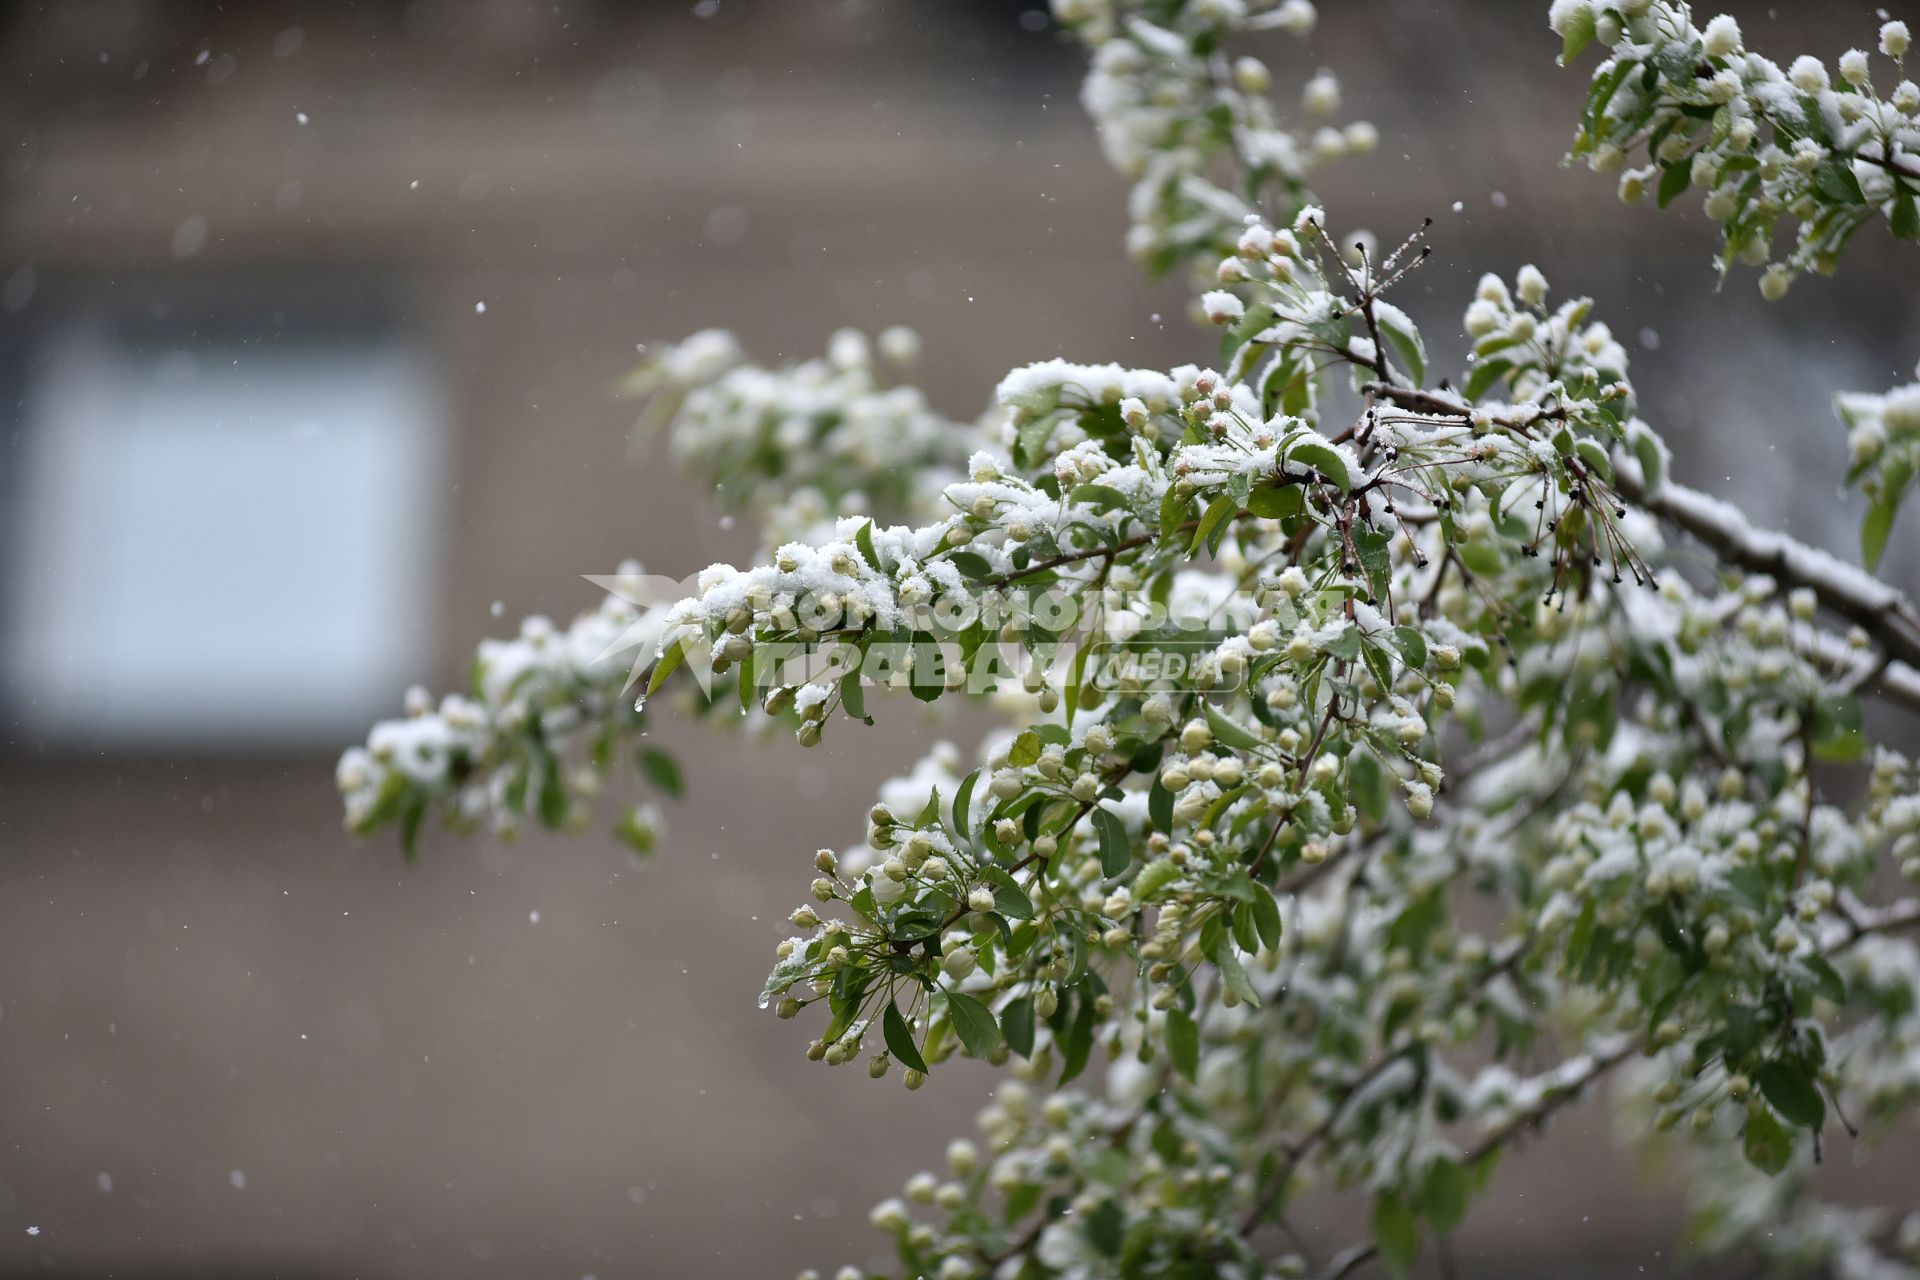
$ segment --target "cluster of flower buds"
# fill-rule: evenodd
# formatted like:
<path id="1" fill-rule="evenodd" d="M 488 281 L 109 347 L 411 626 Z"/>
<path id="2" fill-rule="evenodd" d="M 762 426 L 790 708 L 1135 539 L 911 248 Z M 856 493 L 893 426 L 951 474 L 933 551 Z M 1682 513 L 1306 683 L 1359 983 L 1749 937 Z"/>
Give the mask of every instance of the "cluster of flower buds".
<path id="1" fill-rule="evenodd" d="M 851 328 L 832 335 L 826 356 L 769 369 L 750 363 L 732 335 L 712 329 L 652 350 L 625 383 L 629 393 L 649 397 L 643 431 L 663 428 L 676 461 L 708 477 L 725 511 L 751 513 L 760 522 L 763 546 L 818 536 L 842 516 L 865 515 L 887 520 L 924 515 L 931 508 L 943 484 L 957 475 L 971 431 L 933 411 L 918 388 L 886 379 L 910 371 L 920 355 L 920 338 L 907 327 L 882 330 L 875 342 Z"/>
<path id="2" fill-rule="evenodd" d="M 1111 164 L 1134 182 L 1128 249 L 1158 272 L 1231 246 L 1245 217 L 1261 207 L 1295 207 L 1305 196 L 1305 176 L 1320 161 L 1375 150 L 1379 131 L 1363 120 L 1339 127 L 1327 122 L 1340 111 L 1341 93 L 1336 74 L 1324 68 L 1304 82 L 1299 122 L 1283 124 L 1270 98 L 1272 75 L 1265 63 L 1250 54 L 1227 55 L 1234 41 L 1262 31 L 1280 30 L 1304 37 L 1318 17 L 1310 0 L 1206 0 L 1174 5 L 1147 5 L 1134 0 L 1053 0 L 1054 16 L 1091 50 L 1091 66 L 1081 94 Z M 1224 159 L 1252 184 L 1221 184 L 1216 171 Z"/>
<path id="3" fill-rule="evenodd" d="M 1613 50 L 1594 75 L 1573 152 L 1598 172 L 1620 171 L 1619 195 L 1629 203 L 1653 194 L 1662 208 L 1692 187 L 1704 193 L 1704 211 L 1723 228 L 1722 272 L 1737 260 L 1765 267 L 1759 287 L 1771 301 L 1784 296 L 1795 274 L 1809 270 L 1831 274 L 1849 237 L 1874 218 L 1885 218 L 1898 237 L 1920 241 L 1920 87 L 1902 75 L 1911 34 L 1905 21 L 1889 20 L 1879 30 L 1878 51 L 1891 62 L 1895 82 L 1883 98 L 1876 86 L 1870 53 L 1854 48 L 1838 59 L 1837 77 L 1817 58 L 1802 55 L 1785 67 L 1747 48 L 1740 24 L 1723 13 L 1696 29 L 1686 5 L 1657 0 L 1612 5 L 1599 0 L 1556 0 L 1552 23 L 1565 42 L 1567 60 L 1595 38 Z M 1784 252 L 1775 246 L 1776 226 L 1785 219 L 1798 225 L 1796 243 Z M 1627 168 L 1638 153 L 1647 163 Z"/>
<path id="4" fill-rule="evenodd" d="M 679 771 L 666 753 L 640 743 L 642 717 L 622 690 L 626 666 L 608 657 L 633 643 L 650 646 L 654 633 L 624 593 L 616 591 L 562 630 L 541 616 L 526 619 L 517 637 L 480 643 L 468 694 L 447 694 L 436 703 L 423 688 L 407 692 L 404 717 L 375 724 L 364 745 L 347 749 L 335 769 L 349 830 L 362 835 L 392 823 L 401 829 L 405 846 L 411 853 L 428 812 L 437 811 L 444 824 L 460 831 L 482 828 L 510 836 L 531 816 L 545 827 L 576 829 L 586 822 L 608 771 L 633 759 L 660 791 L 678 793 Z M 651 852 L 664 825 L 656 807 L 645 803 L 626 809 L 615 829 L 639 853 Z M 639 565 L 622 565 L 619 578 L 638 578 Z"/>
<path id="5" fill-rule="evenodd" d="M 1879 394 L 1845 393 L 1836 398 L 1837 413 L 1846 428 L 1849 459 L 1848 480 L 1861 488 L 1871 503 L 1862 530 L 1863 555 L 1869 568 L 1875 567 L 1888 544 L 1899 507 L 1920 476 L 1920 368 L 1916 369 L 1916 381 Z"/>
<path id="6" fill-rule="evenodd" d="M 1196 312 L 1222 332 L 1218 363 L 1154 371 L 1046 360 L 1011 372 L 978 423 L 947 423 L 877 370 L 911 358 L 907 335 L 837 336 L 826 359 L 766 372 L 713 332 L 654 354 L 641 378 L 682 459 L 708 471 L 730 503 L 772 513 L 759 563 L 706 569 L 690 599 L 646 615 L 616 599 L 563 632 L 535 619 L 517 640 L 482 647 L 474 689 L 381 725 L 339 767 L 351 827 L 417 826 L 436 804 L 456 825 L 579 824 L 606 768 L 632 752 L 659 790 L 678 789 L 672 762 L 636 742 L 642 714 L 604 654 L 645 637 L 648 694 L 685 668 L 709 710 L 736 693 L 746 722 L 784 720 L 804 746 L 900 687 L 929 702 L 983 694 L 1012 721 L 968 762 L 946 745 L 882 788 L 857 848 L 817 851 L 761 1003 L 815 1028 L 806 1056 L 921 1088 L 956 1054 L 1008 1068 L 981 1132 L 872 1212 L 896 1258 L 871 1272 L 937 1277 L 1299 1274 L 1261 1233 L 1315 1183 L 1369 1188 L 1373 1239 L 1336 1266 L 1377 1255 L 1404 1274 L 1426 1233 L 1452 1231 L 1501 1150 L 1618 1067 L 1644 1139 L 1690 1138 L 1702 1167 L 1703 1240 L 1864 1275 L 1897 1223 L 1819 1210 L 1804 1177 L 1835 1114 L 1888 1123 L 1920 1103 L 1920 951 L 1898 933 L 1920 922 L 1920 898 L 1883 895 L 1920 877 L 1920 778 L 1909 758 L 1873 745 L 1862 694 L 1920 688 L 1899 647 L 1913 610 L 1894 589 L 1673 483 L 1659 435 L 1636 415 L 1625 350 L 1582 298 L 1554 305 L 1538 269 L 1482 279 L 1464 317 L 1473 352 L 1463 378 L 1430 381 L 1420 328 L 1384 295 L 1425 257 L 1419 232 L 1386 254 L 1364 233 L 1338 246 L 1299 183 L 1311 159 L 1372 146 L 1371 129 L 1325 125 L 1343 95 L 1331 71 L 1305 81 L 1301 130 L 1275 123 L 1267 67 L 1228 46 L 1242 32 L 1311 27 L 1306 0 L 1055 0 L 1056 15 L 1095 51 L 1086 95 L 1112 159 L 1135 178 L 1133 243 L 1157 265 L 1209 268 Z M 1906 81 L 1880 98 L 1867 53 L 1780 68 L 1747 51 L 1737 24 L 1660 0 L 1557 0 L 1551 14 L 1570 57 L 1596 38 L 1614 51 L 1595 78 L 1576 150 L 1604 169 L 1647 151 L 1621 193 L 1703 191 L 1735 257 L 1767 262 L 1777 221 L 1798 220 L 1801 243 L 1762 277 L 1770 296 L 1875 215 L 1912 236 L 1917 95 Z M 1920 390 L 1841 399 L 1875 559 L 1920 459 Z M 1727 557 L 1712 582 L 1665 537 L 1663 519 Z M 651 849 L 659 817 L 643 804 L 620 829 Z M 1879 51 L 1899 64 L 1909 36 L 1890 20 Z M 1105 1060 L 1098 1097 L 1063 1091 Z"/>

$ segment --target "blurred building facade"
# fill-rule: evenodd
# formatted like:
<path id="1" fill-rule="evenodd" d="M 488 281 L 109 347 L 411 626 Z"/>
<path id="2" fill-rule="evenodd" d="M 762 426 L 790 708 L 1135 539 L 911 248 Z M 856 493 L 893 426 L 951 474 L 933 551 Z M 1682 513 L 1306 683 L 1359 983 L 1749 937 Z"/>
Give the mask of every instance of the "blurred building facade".
<path id="1" fill-rule="evenodd" d="M 1120 253 L 1123 185 L 1104 168 L 1076 100 L 1079 63 L 1027 4 L 877 0 L 301 5 L 87 0 L 0 9 L 0 393 L 0 1243 L 0 1273 L 75 1275 L 745 1275 L 862 1258 L 876 1245 L 863 1212 L 965 1127 L 987 1078 L 965 1073 L 916 1098 L 806 1066 L 797 1039 L 752 1008 L 778 926 L 802 882 L 793 854 L 847 839 L 873 783 L 942 730 L 897 707 L 876 732 L 807 756 L 678 734 L 693 786 L 662 859 L 637 867 L 607 839 L 496 846 L 431 838 L 420 865 L 339 834 L 330 761 L 412 683 L 457 684 L 474 640 L 530 612 L 565 617 L 594 599 L 582 578 L 632 554 L 676 576 L 748 549 L 698 494 L 627 440 L 632 411 L 609 394 L 639 344 L 722 323 L 765 360 L 815 352 L 835 327 L 912 323 L 926 336 L 924 384 L 950 413 L 973 413 L 1008 366 L 1055 355 L 1153 365 L 1205 357 L 1178 290 L 1145 285 Z M 1386 145 L 1321 184 L 1336 220 L 1390 237 L 1432 213 L 1438 252 L 1405 304 L 1457 359 L 1457 315 L 1477 273 L 1537 260 L 1559 290 L 1591 293 L 1633 351 L 1646 410 L 1679 446 L 1684 471 L 1827 546 L 1850 548 L 1858 511 L 1838 497 L 1831 392 L 1910 377 L 1920 333 L 1920 271 L 1890 243 L 1866 243 L 1839 281 L 1807 281 L 1771 310 L 1743 278 L 1715 298 L 1705 222 L 1615 207 L 1608 180 L 1557 167 L 1583 77 L 1558 70 L 1536 6 L 1387 0 L 1331 9 L 1308 48 L 1275 47 L 1282 78 L 1331 64 Z M 1675 1251 L 1677 1211 L 1606 1153 L 1599 1116 L 1569 1126 L 1581 1162 L 1519 1159 L 1460 1246 L 1464 1274 L 1688 1273 Z M 1871 5 L 1730 6 L 1759 46 L 1832 54 L 1871 31 Z"/>

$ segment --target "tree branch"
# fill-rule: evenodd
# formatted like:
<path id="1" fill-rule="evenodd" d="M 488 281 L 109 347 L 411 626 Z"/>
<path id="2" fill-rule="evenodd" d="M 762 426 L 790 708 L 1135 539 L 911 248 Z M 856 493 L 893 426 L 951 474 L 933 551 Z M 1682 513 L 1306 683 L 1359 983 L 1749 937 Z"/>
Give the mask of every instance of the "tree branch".
<path id="1" fill-rule="evenodd" d="M 1911 668 L 1920 667 L 1920 611 L 1897 589 L 1819 549 L 1775 532 L 1757 529 L 1736 509 L 1703 493 L 1668 481 L 1649 494 L 1623 477 L 1620 490 L 1742 568 L 1769 574 L 1789 586 L 1809 588 L 1830 611 L 1863 629 L 1890 658 Z"/>
<path id="2" fill-rule="evenodd" d="M 1753 572 L 1766 573 L 1787 586 L 1808 588 L 1830 612 L 1861 628 L 1889 660 L 1870 681 L 1891 696 L 1920 709 L 1920 611 L 1901 591 L 1828 553 L 1777 532 L 1758 529 L 1736 508 L 1697 490 L 1667 480 L 1649 494 L 1632 467 L 1616 476 L 1618 492 L 1715 551 L 1724 560 Z M 1472 407 L 1443 396 L 1377 382 L 1363 389 L 1410 411 L 1430 416 L 1468 418 Z M 1814 657 L 1833 665 L 1840 663 L 1840 645 L 1816 644 Z"/>

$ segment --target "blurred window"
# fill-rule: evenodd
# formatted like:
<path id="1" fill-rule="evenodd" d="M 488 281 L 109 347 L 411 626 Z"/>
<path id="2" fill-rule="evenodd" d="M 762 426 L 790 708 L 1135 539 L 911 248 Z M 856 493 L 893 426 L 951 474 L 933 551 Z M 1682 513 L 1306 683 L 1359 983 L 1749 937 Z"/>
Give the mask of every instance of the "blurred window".
<path id="1" fill-rule="evenodd" d="M 137 340 L 106 325 L 76 324 L 53 340 L 29 385 L 15 457 L 14 517 L 0 577 L 6 593 L 4 661 L 9 717 L 29 741 L 227 745 L 342 740 L 391 707 L 429 656 L 437 497 L 445 488 L 436 389 L 427 364 L 403 344 L 338 333 L 253 344 L 198 336 L 184 341 Z"/>

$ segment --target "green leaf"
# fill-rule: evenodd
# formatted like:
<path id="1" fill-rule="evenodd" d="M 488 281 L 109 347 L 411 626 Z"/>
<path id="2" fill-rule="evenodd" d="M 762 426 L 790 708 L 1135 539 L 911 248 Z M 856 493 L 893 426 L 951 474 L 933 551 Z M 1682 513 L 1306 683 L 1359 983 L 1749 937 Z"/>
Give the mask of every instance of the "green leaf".
<path id="1" fill-rule="evenodd" d="M 404 810 L 400 821 L 402 850 L 404 859 L 410 862 L 417 858 L 419 834 L 427 811 L 427 802 L 424 796 L 416 799 Z"/>
<path id="2" fill-rule="evenodd" d="M 849 1030 L 857 1017 L 869 984 L 870 975 L 855 977 L 856 969 L 847 969 L 838 975 L 834 989 L 828 1000 L 833 1016 L 822 1036 L 828 1043 L 838 1040 Z"/>
<path id="3" fill-rule="evenodd" d="M 982 868 L 982 874 L 993 886 L 996 908 L 1000 914 L 1015 919 L 1031 919 L 1036 914 L 1032 900 L 1007 871 L 990 865 Z"/>
<path id="4" fill-rule="evenodd" d="M 681 797 L 683 790 L 682 776 L 676 762 L 665 752 L 656 748 L 643 748 L 639 754 L 639 763 L 644 776 L 659 790 L 673 797 Z"/>
<path id="5" fill-rule="evenodd" d="M 1252 913 L 1258 935 L 1263 947 L 1270 951 L 1277 948 L 1282 936 L 1283 927 L 1281 913 L 1273 893 L 1264 885 L 1255 882 L 1253 889 Z"/>
<path id="6" fill-rule="evenodd" d="M 649 695 L 656 691 L 672 673 L 686 658 L 686 639 L 681 639 L 660 652 L 649 679 L 646 692 Z"/>
<path id="7" fill-rule="evenodd" d="M 658 835 L 652 826 L 641 821 L 637 812 L 629 808 L 615 827 L 615 834 L 627 844 L 636 855 L 644 857 L 654 853 Z"/>
<path id="8" fill-rule="evenodd" d="M 1002 1032 L 1011 1050 L 1024 1058 L 1031 1057 L 1035 1034 L 1035 1012 L 1031 996 L 1022 996 L 1009 1002 L 1002 1010 L 1001 1019 Z"/>
<path id="9" fill-rule="evenodd" d="M 1372 1217 L 1373 1235 L 1383 1260 L 1394 1274 L 1405 1276 L 1418 1255 L 1420 1246 L 1420 1231 L 1417 1219 L 1403 1200 L 1394 1196 L 1381 1196 L 1376 1202 Z"/>
<path id="10" fill-rule="evenodd" d="M 1063 1063 L 1059 1084 L 1063 1086 L 1078 1076 L 1084 1069 L 1090 1057 L 1093 1042 L 1094 1004 L 1092 999 L 1084 995 L 1079 999 L 1077 1011 L 1059 1039 Z"/>
<path id="11" fill-rule="evenodd" d="M 890 1000 L 883 1015 L 883 1036 L 888 1049 L 903 1066 L 927 1074 L 928 1068 L 915 1043 L 911 1029 L 894 1002 Z"/>
<path id="12" fill-rule="evenodd" d="M 1174 1006 L 1166 1012 L 1165 1032 L 1170 1058 L 1177 1069 L 1191 1081 L 1196 1078 L 1199 1058 L 1199 1044 L 1197 1024 L 1184 1010 Z"/>
<path id="13" fill-rule="evenodd" d="M 1132 861 L 1132 847 L 1122 820 L 1114 812 L 1097 804 L 1090 813 L 1098 834 L 1100 862 L 1103 874 L 1110 878 L 1120 875 Z"/>
<path id="14" fill-rule="evenodd" d="M 1068 496 L 1071 503 L 1093 507 L 1097 510 L 1130 509 L 1130 500 L 1122 493 L 1108 486 L 1092 483 L 1076 486 Z"/>
<path id="15" fill-rule="evenodd" d="M 1813 744 L 1815 758 L 1824 762 L 1845 763 L 1859 760 L 1865 752 L 1865 741 L 1861 731 L 1862 708 L 1858 698 L 1848 694 L 1831 694 L 1821 698 L 1816 705 L 1813 722 Z"/>
<path id="16" fill-rule="evenodd" d="M 1428 658 L 1428 650 L 1423 634 L 1416 628 L 1409 626 L 1396 626 L 1393 632 L 1394 643 L 1408 667 L 1414 670 L 1421 670 L 1425 668 Z"/>
<path id="17" fill-rule="evenodd" d="M 864 721 L 868 719 L 864 704 L 864 689 L 861 672 L 858 667 L 850 671 L 841 679 L 839 686 L 842 708 L 851 717 Z"/>
<path id="18" fill-rule="evenodd" d="M 1300 514 L 1304 509 L 1304 498 L 1298 485 L 1292 484 L 1263 485 L 1251 491 L 1245 508 L 1254 516 L 1265 519 L 1283 519 Z"/>
<path id="19" fill-rule="evenodd" d="M 1223 937 L 1222 943 L 1216 947 L 1212 957 L 1226 987 L 1251 1008 L 1259 1008 L 1261 1000 L 1252 986 L 1243 965 L 1234 949 L 1232 941 Z"/>
<path id="20" fill-rule="evenodd" d="M 870 520 L 862 524 L 856 535 L 856 545 L 862 557 L 875 572 L 882 572 L 882 566 L 873 542 L 873 522 Z"/>
<path id="21" fill-rule="evenodd" d="M 1237 505 L 1231 495 L 1222 494 L 1209 504 L 1193 534 L 1188 550 L 1188 556 L 1192 556 L 1222 522 L 1237 511 Z"/>
<path id="22" fill-rule="evenodd" d="M 1230 364 L 1242 346 L 1273 324 L 1276 315 L 1271 305 L 1259 303 L 1247 309 L 1241 318 L 1228 327 L 1222 337 L 1221 348 L 1221 359 L 1223 367 Z"/>
<path id="23" fill-rule="evenodd" d="M 1363 815 L 1375 822 L 1383 820 L 1389 805 L 1390 793 L 1385 770 L 1370 750 L 1356 749 L 1348 756 L 1348 778 L 1354 803 Z"/>
<path id="24" fill-rule="evenodd" d="M 1887 495 L 1876 501 L 1870 506 L 1862 525 L 1861 538 L 1863 561 L 1870 571 L 1876 570 L 1886 548 L 1894 519 L 1897 513 L 1897 496 Z"/>
<path id="25" fill-rule="evenodd" d="M 1424 382 L 1427 362 L 1424 344 L 1418 330 L 1405 315 L 1390 307 L 1376 307 L 1376 321 L 1389 343 L 1409 371 L 1413 383 L 1417 386 Z"/>
<path id="26" fill-rule="evenodd" d="M 965 550 L 956 550 L 948 553 L 947 559 L 966 577 L 975 581 L 986 581 L 996 576 L 989 561 L 979 553 Z"/>
<path id="27" fill-rule="evenodd" d="M 1009 749 L 1008 764 L 1015 768 L 1023 768 L 1033 765 L 1040 757 L 1042 746 L 1036 733 L 1028 728 L 1018 735 Z"/>
<path id="28" fill-rule="evenodd" d="M 1335 658 L 1350 662 L 1360 657 L 1361 639 L 1356 627 L 1348 624 L 1342 626 L 1338 632 L 1324 643 L 1324 651 Z"/>
<path id="29" fill-rule="evenodd" d="M 1156 773 L 1149 788 L 1148 795 L 1148 806 L 1149 818 L 1156 830 L 1168 834 L 1172 834 L 1174 822 L 1173 818 L 1174 800 L 1173 794 L 1164 787 Z"/>
<path id="30" fill-rule="evenodd" d="M 1575 453 L 1587 467 L 1609 485 L 1615 481 L 1611 457 L 1608 450 L 1597 440 L 1586 437 L 1582 437 L 1574 442 Z"/>
<path id="31" fill-rule="evenodd" d="M 1503 376 L 1515 368 L 1514 362 L 1506 359 L 1480 360 L 1472 368 L 1465 385 L 1464 391 L 1468 401 L 1477 401 Z"/>
<path id="32" fill-rule="evenodd" d="M 1162 889 L 1180 877 L 1182 868 L 1169 858 L 1159 857 L 1146 863 L 1131 885 L 1131 896 L 1136 903 L 1149 901 Z"/>
<path id="33" fill-rule="evenodd" d="M 1754 1074 L 1754 1080 L 1769 1103 L 1788 1121 L 1801 1127 L 1817 1131 L 1825 1121 L 1825 1103 L 1806 1065 L 1798 1061 L 1781 1059 L 1763 1064 Z"/>
<path id="34" fill-rule="evenodd" d="M 1346 464 L 1336 449 L 1326 442 L 1317 440 L 1307 440 L 1294 444 L 1285 455 L 1289 461 L 1316 469 L 1344 493 L 1351 489 L 1351 480 Z"/>
<path id="35" fill-rule="evenodd" d="M 1815 955 L 1806 959 L 1806 966 L 1813 976 L 1817 993 L 1837 1005 L 1845 1005 L 1847 998 L 1846 985 L 1841 976 L 1825 958 Z"/>
<path id="36" fill-rule="evenodd" d="M 1421 1188 L 1420 1201 L 1422 1213 L 1438 1232 L 1448 1233 L 1455 1229 L 1464 1218 L 1470 1194 L 1469 1179 L 1463 1167 L 1454 1160 L 1442 1156 L 1429 1166 Z"/>
<path id="37" fill-rule="evenodd" d="M 1789 1162 L 1792 1152 L 1792 1139 L 1790 1133 L 1774 1119 L 1771 1113 L 1761 1108 L 1748 1113 L 1743 1145 L 1745 1153 L 1750 1163 L 1770 1176 L 1779 1174 Z"/>
<path id="38" fill-rule="evenodd" d="M 1563 66 L 1569 65 L 1595 38 L 1597 23 L 1597 15 L 1593 7 L 1581 5 L 1572 8 L 1566 20 L 1563 34 L 1563 49 L 1558 62 Z"/>
<path id="39" fill-rule="evenodd" d="M 1691 180 L 1691 161 L 1677 161 L 1664 166 L 1657 191 L 1657 206 L 1664 209 L 1676 198 L 1687 189 Z"/>
<path id="40" fill-rule="evenodd" d="M 949 1017 L 958 1038 L 972 1055 L 981 1059 L 989 1057 L 1001 1041 L 1001 1033 L 991 1011 L 977 999 L 957 990 L 948 989 L 946 993 Z"/>
<path id="41" fill-rule="evenodd" d="M 1261 745 L 1260 739 L 1236 721 L 1228 717 L 1210 703 L 1204 705 L 1205 717 L 1216 741 L 1239 750 L 1257 750 Z"/>
<path id="42" fill-rule="evenodd" d="M 956 831 L 963 841 L 971 842 L 970 807 L 971 797 L 980 777 L 981 770 L 975 769 L 958 786 L 953 805 L 953 818 Z"/>
<path id="43" fill-rule="evenodd" d="M 563 825 L 567 816 L 568 802 L 558 762 L 549 757 L 546 762 L 538 795 L 538 815 L 542 824 L 549 829 L 557 829 Z"/>
<path id="44" fill-rule="evenodd" d="M 1649 494 L 1659 488 L 1665 479 L 1662 456 L 1658 443 L 1650 433 L 1643 433 L 1634 440 L 1635 455 L 1641 467 L 1643 487 Z"/>
<path id="45" fill-rule="evenodd" d="M 1920 209 L 1913 194 L 1901 191 L 1895 198 L 1890 216 L 1890 228 L 1897 238 L 1909 241 L 1920 241 Z"/>
<path id="46" fill-rule="evenodd" d="M 769 974 L 760 997 L 760 1007 L 765 1008 L 773 997 L 784 993 L 797 981 L 811 971 L 815 962 L 807 958 L 804 950 L 797 950 L 778 962 Z"/>
<path id="47" fill-rule="evenodd" d="M 1820 194 L 1837 203 L 1851 205 L 1861 205 L 1866 203 L 1866 198 L 1857 179 L 1848 164 L 1835 160 L 1819 167 L 1814 173 L 1814 186 Z"/>
<path id="48" fill-rule="evenodd" d="M 1101 1254 L 1109 1258 L 1118 1257 L 1126 1240 L 1124 1212 L 1114 1200 L 1109 1199 L 1101 1202 L 1086 1219 L 1085 1231 L 1088 1239 Z"/>
<path id="49" fill-rule="evenodd" d="M 1180 485 L 1169 485 L 1163 498 L 1159 515 L 1159 536 L 1162 541 L 1170 540 L 1185 520 L 1189 504 L 1188 499 L 1181 497 L 1179 493 Z"/>

